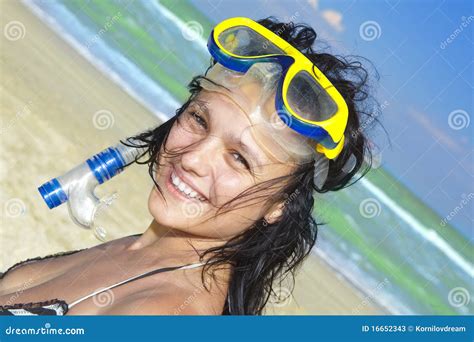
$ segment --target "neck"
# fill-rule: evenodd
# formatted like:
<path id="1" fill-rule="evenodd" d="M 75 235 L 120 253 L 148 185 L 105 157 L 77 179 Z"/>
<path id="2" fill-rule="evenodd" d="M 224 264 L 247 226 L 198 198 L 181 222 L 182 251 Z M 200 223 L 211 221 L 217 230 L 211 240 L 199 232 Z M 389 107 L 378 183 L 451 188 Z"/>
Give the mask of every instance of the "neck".
<path id="1" fill-rule="evenodd" d="M 226 241 L 202 237 L 194 235 L 168 227 L 164 227 L 153 220 L 147 230 L 138 239 L 127 248 L 130 251 L 136 251 L 141 255 L 154 256 L 151 258 L 157 262 L 164 262 L 169 265 L 182 265 L 200 263 L 205 263 L 208 256 L 200 260 L 199 254 L 212 247 L 223 245 Z M 213 288 L 212 290 L 215 295 L 220 296 L 227 293 L 231 272 L 231 267 L 229 263 L 225 265 L 220 265 L 212 271 L 212 277 L 206 277 L 205 282 L 209 289 Z M 194 284 L 197 286 L 203 281 L 201 277 L 201 270 L 200 266 L 195 272 L 191 272 L 195 278 Z M 191 281 L 191 277 L 188 272 L 187 281 Z M 216 287 L 210 286 L 211 283 L 216 285 Z"/>

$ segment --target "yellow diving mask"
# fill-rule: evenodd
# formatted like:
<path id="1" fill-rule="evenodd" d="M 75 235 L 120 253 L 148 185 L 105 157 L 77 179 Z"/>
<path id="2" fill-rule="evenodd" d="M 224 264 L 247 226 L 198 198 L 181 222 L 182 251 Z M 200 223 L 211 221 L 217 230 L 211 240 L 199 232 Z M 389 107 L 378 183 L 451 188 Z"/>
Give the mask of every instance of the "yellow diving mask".
<path id="1" fill-rule="evenodd" d="M 348 114 L 347 105 L 342 96 L 321 71 L 302 53 L 279 36 L 262 25 L 248 18 L 238 17 L 225 20 L 216 25 L 211 34 L 208 41 L 208 48 L 213 58 L 220 64 L 230 70 L 244 74 L 256 63 L 270 63 L 277 64 L 281 67 L 279 80 L 275 84 L 275 108 L 282 121 L 296 132 L 310 138 L 316 142 L 316 150 L 330 159 L 336 158 L 341 151 L 344 144 L 344 132 L 347 124 Z"/>
<path id="2" fill-rule="evenodd" d="M 283 39 L 263 26 L 248 18 L 232 18 L 223 21 L 214 28 L 208 40 L 208 49 L 217 63 L 209 69 L 205 76 L 209 81 L 202 79 L 199 84 L 206 90 L 225 94 L 241 107 L 251 122 L 252 134 L 261 147 L 279 162 L 300 164 L 315 161 L 315 185 L 320 189 L 327 178 L 329 159 L 337 158 L 344 144 L 344 132 L 347 124 L 348 108 L 342 96 L 326 77 L 309 59 Z"/>

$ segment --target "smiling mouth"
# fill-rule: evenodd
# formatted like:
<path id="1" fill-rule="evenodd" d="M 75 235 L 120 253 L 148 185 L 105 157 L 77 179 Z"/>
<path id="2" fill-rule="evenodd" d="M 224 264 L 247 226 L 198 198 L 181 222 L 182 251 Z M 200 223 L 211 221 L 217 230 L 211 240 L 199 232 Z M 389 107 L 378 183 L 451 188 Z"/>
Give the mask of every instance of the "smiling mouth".
<path id="1" fill-rule="evenodd" d="M 202 202 L 208 201 L 202 196 L 194 189 L 189 185 L 185 182 L 178 176 L 173 168 L 170 173 L 170 175 L 168 178 L 168 186 L 171 188 L 172 192 L 178 195 L 182 198 L 183 197 L 187 199 Z"/>

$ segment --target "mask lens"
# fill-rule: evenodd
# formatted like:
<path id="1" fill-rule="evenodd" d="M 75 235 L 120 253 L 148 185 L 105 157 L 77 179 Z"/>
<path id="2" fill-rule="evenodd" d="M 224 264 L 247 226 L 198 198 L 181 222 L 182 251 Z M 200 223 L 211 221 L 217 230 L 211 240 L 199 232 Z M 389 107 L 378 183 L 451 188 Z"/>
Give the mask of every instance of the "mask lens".
<path id="1" fill-rule="evenodd" d="M 332 117 L 337 111 L 337 105 L 329 95 L 314 78 L 305 71 L 299 71 L 291 81 L 288 89 L 287 98 L 288 104 L 292 110 L 304 119 L 317 122 L 326 120 Z"/>
<path id="2" fill-rule="evenodd" d="M 259 56 L 271 54 L 285 54 L 285 52 L 279 48 L 270 41 L 250 28 L 243 26 L 236 26 L 223 31 L 218 38 L 219 43 L 229 52 L 239 56 Z"/>
<path id="3" fill-rule="evenodd" d="M 271 121 L 273 122 L 263 122 L 259 124 L 252 124 L 251 129 L 252 134 L 259 147 L 272 157 L 279 163 L 291 163 L 302 164 L 311 160 L 315 154 L 314 143 L 298 134 L 294 132 L 283 123 L 278 123 Z"/>

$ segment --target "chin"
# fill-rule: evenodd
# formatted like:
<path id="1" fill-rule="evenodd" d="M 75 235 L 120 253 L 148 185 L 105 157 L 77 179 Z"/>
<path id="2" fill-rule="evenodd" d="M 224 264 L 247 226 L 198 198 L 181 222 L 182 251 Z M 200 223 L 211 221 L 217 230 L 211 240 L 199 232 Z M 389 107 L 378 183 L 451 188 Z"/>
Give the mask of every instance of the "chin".
<path id="1" fill-rule="evenodd" d="M 177 201 L 173 199 L 169 199 L 170 194 L 168 192 L 160 183 L 158 183 L 163 193 L 163 197 L 154 186 L 150 193 L 148 201 L 148 209 L 155 221 L 161 225 L 171 227 L 175 229 L 191 232 L 193 230 L 200 230 L 200 224 L 203 219 L 204 211 L 203 206 L 197 202 Z"/>
<path id="2" fill-rule="evenodd" d="M 153 186 L 148 199 L 148 210 L 149 212 L 157 223 L 168 226 L 173 222 L 176 226 L 177 222 L 172 212 L 176 210 L 169 202 L 165 201 L 164 197 L 159 193 L 155 186 Z M 162 189 L 163 193 L 165 191 Z"/>

